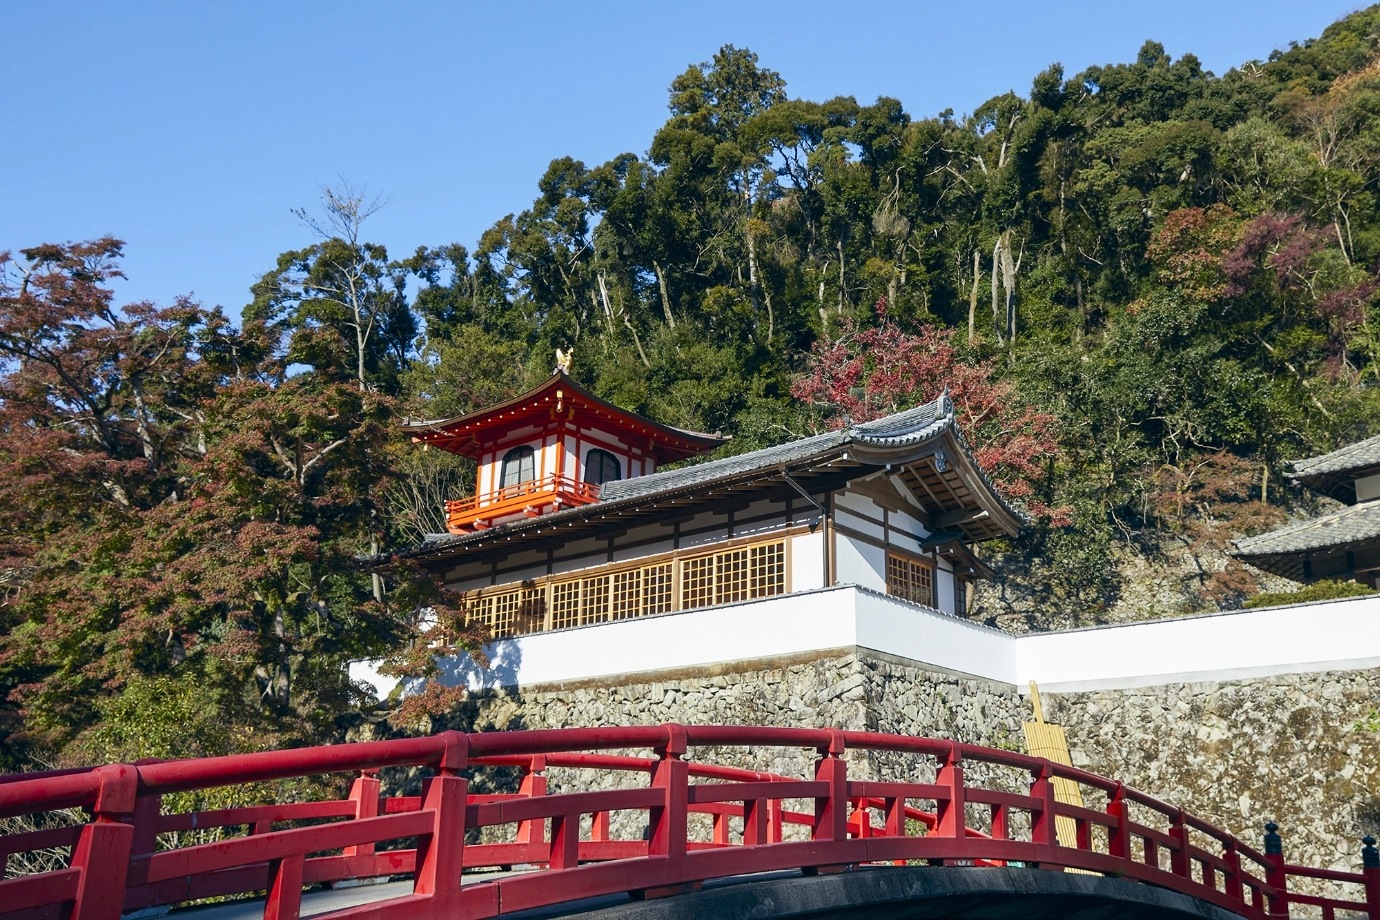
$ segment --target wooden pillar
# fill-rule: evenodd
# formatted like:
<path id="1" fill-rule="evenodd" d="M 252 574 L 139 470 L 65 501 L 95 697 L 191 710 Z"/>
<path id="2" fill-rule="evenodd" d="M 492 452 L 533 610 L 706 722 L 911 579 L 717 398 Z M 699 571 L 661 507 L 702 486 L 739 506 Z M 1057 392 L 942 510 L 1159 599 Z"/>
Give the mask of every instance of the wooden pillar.
<path id="1" fill-rule="evenodd" d="M 72 853 L 70 866 L 82 870 L 69 920 L 117 920 L 121 917 L 135 828 L 128 820 L 135 811 L 138 776 L 136 768 L 125 763 L 100 767 L 93 771 L 99 779 L 99 790 L 92 811 L 92 821 L 82 827 Z"/>

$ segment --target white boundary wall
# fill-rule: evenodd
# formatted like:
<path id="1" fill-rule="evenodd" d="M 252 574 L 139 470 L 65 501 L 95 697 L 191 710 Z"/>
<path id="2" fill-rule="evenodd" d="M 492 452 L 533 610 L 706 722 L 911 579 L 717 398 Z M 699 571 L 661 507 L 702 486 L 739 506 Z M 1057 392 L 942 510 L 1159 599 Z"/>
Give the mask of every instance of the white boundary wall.
<path id="1" fill-rule="evenodd" d="M 499 640 L 486 649 L 491 667 L 481 670 L 465 655 L 447 661 L 444 680 L 475 689 L 570 682 L 837 650 L 870 649 L 946 670 L 1013 685 L 1024 693 L 1031 679 L 1048 691 L 1078 691 L 1245 678 L 1279 674 L 1380 667 L 1380 596 L 1162 620 L 1018 637 L 901 601 L 866 588 L 848 585 L 754 601 Z M 395 686 L 364 661 L 351 665 L 351 677 L 371 683 L 383 695 Z"/>

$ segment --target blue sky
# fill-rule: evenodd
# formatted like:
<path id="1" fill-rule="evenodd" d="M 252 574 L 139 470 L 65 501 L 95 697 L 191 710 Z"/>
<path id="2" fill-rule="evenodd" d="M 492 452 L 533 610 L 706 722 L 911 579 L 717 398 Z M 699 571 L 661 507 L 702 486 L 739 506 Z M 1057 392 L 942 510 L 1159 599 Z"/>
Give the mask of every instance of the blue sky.
<path id="1" fill-rule="evenodd" d="M 282 252 L 312 239 L 288 209 L 315 205 L 321 184 L 346 179 L 387 195 L 391 203 L 369 223 L 367 236 L 403 256 L 419 245 L 471 244 L 496 219 L 530 205 L 537 180 L 552 157 L 571 155 L 593 165 L 623 151 L 643 152 L 666 115 L 666 86 L 688 63 L 707 59 L 725 42 L 750 48 L 786 79 L 792 97 L 895 96 L 917 117 L 952 107 L 960 115 L 1008 88 L 1025 94 L 1035 73 L 1058 60 L 1070 75 L 1089 65 L 1130 61 L 1146 38 L 1158 39 L 1175 58 L 1192 51 L 1215 73 L 1313 35 L 1357 5 L 1331 0 L 1039 4 L 996 0 L 984 3 L 519 3 L 288 3 L 82 3 L 0 0 L 6 38 L 0 65 L 6 116 L 0 147 L 0 250 L 112 234 L 127 241 L 123 297 L 167 302 L 185 292 L 238 313 L 251 283 Z"/>

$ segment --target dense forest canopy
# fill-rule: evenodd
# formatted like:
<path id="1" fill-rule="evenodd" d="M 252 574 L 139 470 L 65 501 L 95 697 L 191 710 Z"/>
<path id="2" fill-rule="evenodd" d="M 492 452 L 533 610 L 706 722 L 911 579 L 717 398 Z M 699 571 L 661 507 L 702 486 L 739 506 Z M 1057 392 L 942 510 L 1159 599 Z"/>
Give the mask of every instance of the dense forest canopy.
<path id="1" fill-rule="evenodd" d="M 115 306 L 102 284 L 117 270 L 118 242 L 36 247 L 7 257 L 0 299 L 0 506 L 3 728 L 24 757 L 152 756 L 331 737 L 378 710 L 341 676 L 344 660 L 398 652 L 401 671 L 426 674 L 415 612 L 448 603 L 418 572 L 370 577 L 353 558 L 411 544 L 439 528 L 440 501 L 464 493 L 473 471 L 448 456 L 410 451 L 392 432 L 399 418 L 448 416 L 505 398 L 548 374 L 555 347 L 574 347 L 576 376 L 604 398 L 676 426 L 734 434 L 727 451 L 745 451 L 933 397 L 945 385 L 963 393 L 964 424 L 990 470 L 1035 512 L 1024 538 L 990 550 L 1003 576 L 979 597 L 973 616 L 1017 628 L 1099 622 L 1127 588 L 1127 558 L 1154 569 L 1177 546 L 1198 561 L 1190 590 L 1165 614 L 1239 604 L 1263 587 L 1259 575 L 1221 556 L 1226 539 L 1275 525 L 1307 500 L 1278 476 L 1282 461 L 1371 434 L 1380 411 L 1376 272 L 1380 262 L 1380 6 L 1338 21 L 1319 37 L 1217 76 L 1149 41 L 1134 61 L 1067 74 L 1058 63 L 967 115 L 913 116 L 898 99 L 792 99 L 785 79 L 749 50 L 728 46 L 671 81 L 668 119 L 645 149 L 592 166 L 564 156 L 551 162 L 530 208 L 501 218 L 471 247 L 441 244 L 398 259 L 367 237 L 376 200 L 351 187 L 327 189 L 320 213 L 303 211 L 304 248 L 284 254 L 254 287 L 240 328 L 200 304 Z M 116 700 L 135 693 L 156 722 L 160 703 L 194 691 L 220 727 L 202 740 L 130 726 Z"/>

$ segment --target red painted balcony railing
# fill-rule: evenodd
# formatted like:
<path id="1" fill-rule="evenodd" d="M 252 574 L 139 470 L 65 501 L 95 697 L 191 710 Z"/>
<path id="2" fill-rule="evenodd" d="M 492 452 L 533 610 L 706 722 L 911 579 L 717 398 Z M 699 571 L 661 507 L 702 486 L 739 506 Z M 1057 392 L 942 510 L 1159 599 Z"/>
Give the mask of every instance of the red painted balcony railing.
<path id="1" fill-rule="evenodd" d="M 1380 920 L 1380 857 L 1367 837 L 1361 873 L 1287 865 L 1272 825 L 1264 854 L 1200 819 L 1111 779 L 1022 754 L 929 738 L 809 729 L 662 725 L 651 727 L 441 734 L 434 737 L 6 777 L 0 780 L 0 818 L 82 806 L 91 818 L 80 826 L 0 837 L 0 853 L 71 846 L 69 867 L 0 881 L 0 915 L 9 920 L 118 920 L 122 911 L 266 890 L 265 920 L 296 918 L 305 884 L 411 874 L 412 894 L 324 915 L 329 920 L 483 918 L 615 892 L 647 897 L 690 891 L 707 879 L 786 869 L 812 873 L 917 860 L 940 865 L 1021 865 L 1036 869 L 1078 869 L 1169 888 L 1253 920 L 1287 916 L 1289 904 L 1318 906 L 1326 919 L 1344 910 Z M 355 774 L 348 799 L 163 815 L 161 797 L 169 793 L 340 772 Z M 816 752 L 809 776 L 796 778 L 689 761 L 683 757 L 694 746 L 803 749 Z M 645 786 L 548 795 L 547 772 L 562 768 L 647 775 Z M 849 780 L 848 750 L 908 755 L 907 775 L 922 768 L 935 779 Z M 380 768 L 420 766 L 433 770 L 417 797 L 380 798 Z M 466 774 L 496 765 L 521 768 L 516 793 L 471 795 Z M 158 835 L 193 828 L 246 827 L 245 836 L 161 850 Z M 1057 802 L 1052 778 L 1065 777 L 1106 799 L 1104 811 Z M 1348 888 L 1354 897 L 1324 897 L 1291 891 L 1292 879 L 1321 879 Z M 646 834 L 618 840 L 611 832 L 611 812 L 645 814 Z M 1022 792 L 974 783 L 964 769 L 974 763 L 985 774 L 1027 776 Z M 461 870 L 516 865 L 532 869 L 495 878 Z M 467 830 L 501 828 L 497 842 L 467 843 Z M 1072 818 L 1075 840 L 1057 840 L 1055 816 Z M 695 840 L 690 817 L 709 815 L 712 828 Z M 615 749 L 651 749 L 651 758 L 593 753 Z M 592 815 L 590 831 L 580 831 L 584 815 Z"/>
<path id="2" fill-rule="evenodd" d="M 518 513 L 525 513 L 535 516 L 548 506 L 556 508 L 578 506 L 598 501 L 600 493 L 600 486 L 579 481 L 567 476 L 552 474 L 510 486 L 503 487 L 486 494 L 446 502 L 447 525 L 451 533 L 465 533 L 488 526 L 497 518 Z"/>

